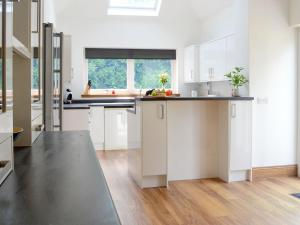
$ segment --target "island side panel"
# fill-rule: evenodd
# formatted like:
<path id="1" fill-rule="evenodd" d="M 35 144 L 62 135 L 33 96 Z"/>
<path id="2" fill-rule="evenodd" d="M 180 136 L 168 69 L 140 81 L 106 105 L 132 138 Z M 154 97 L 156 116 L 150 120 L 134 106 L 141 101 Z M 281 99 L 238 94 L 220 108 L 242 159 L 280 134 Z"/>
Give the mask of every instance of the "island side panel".
<path id="1" fill-rule="evenodd" d="M 127 113 L 128 123 L 128 128 L 127 126 L 128 132 L 127 138 L 128 140 L 128 168 L 129 174 L 137 184 L 141 187 L 142 187 L 142 137 L 141 108 L 139 103 L 137 103 L 135 113 L 131 112 L 133 111 Z"/>
<path id="2" fill-rule="evenodd" d="M 168 181 L 183 180 L 210 178 L 214 178 L 218 177 L 218 119 L 218 104 L 221 102 L 215 101 L 167 101 L 167 139 L 168 145 Z"/>

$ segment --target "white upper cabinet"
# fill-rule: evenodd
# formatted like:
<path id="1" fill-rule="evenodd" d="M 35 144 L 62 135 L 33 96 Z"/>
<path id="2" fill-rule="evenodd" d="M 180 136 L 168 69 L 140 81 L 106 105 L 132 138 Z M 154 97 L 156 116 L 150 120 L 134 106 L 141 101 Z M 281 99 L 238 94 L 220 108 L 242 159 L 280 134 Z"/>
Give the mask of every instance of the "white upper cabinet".
<path id="1" fill-rule="evenodd" d="M 240 66 L 239 60 L 237 56 L 237 36 L 233 34 L 222 38 L 197 45 L 192 45 L 185 48 L 184 55 L 184 82 L 187 83 L 203 82 L 216 81 L 224 81 L 228 79 L 224 75 L 229 72 L 234 68 Z"/>
<path id="2" fill-rule="evenodd" d="M 191 45 L 191 46 L 186 47 L 184 51 L 184 82 L 186 83 L 190 83 L 199 82 L 199 63 L 198 65 L 199 57 L 199 46 L 195 45 Z"/>
<path id="3" fill-rule="evenodd" d="M 224 75 L 226 72 L 226 39 L 220 39 L 218 40 L 206 43 L 201 45 L 200 56 L 200 81 L 202 82 L 213 81 L 217 81 L 224 80 Z"/>

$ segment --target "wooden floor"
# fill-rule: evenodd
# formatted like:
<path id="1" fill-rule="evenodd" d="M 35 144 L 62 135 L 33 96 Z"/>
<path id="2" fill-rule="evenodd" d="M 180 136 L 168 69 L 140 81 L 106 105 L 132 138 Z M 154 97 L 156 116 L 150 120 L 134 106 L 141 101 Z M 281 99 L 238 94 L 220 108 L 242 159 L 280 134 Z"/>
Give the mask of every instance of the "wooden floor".
<path id="1" fill-rule="evenodd" d="M 127 155 L 126 151 L 98 151 L 97 154 L 101 163 L 110 191 L 120 218 L 123 225 L 190 225 L 194 224 L 205 225 L 237 225 L 300 225 L 300 200 L 290 196 L 290 194 L 300 192 L 300 179 L 296 178 L 276 178 L 258 181 L 252 183 L 246 182 L 240 182 L 228 184 L 216 179 L 174 182 L 170 183 L 169 189 L 164 188 L 146 189 L 142 190 L 138 188 L 128 175 L 127 170 Z"/>

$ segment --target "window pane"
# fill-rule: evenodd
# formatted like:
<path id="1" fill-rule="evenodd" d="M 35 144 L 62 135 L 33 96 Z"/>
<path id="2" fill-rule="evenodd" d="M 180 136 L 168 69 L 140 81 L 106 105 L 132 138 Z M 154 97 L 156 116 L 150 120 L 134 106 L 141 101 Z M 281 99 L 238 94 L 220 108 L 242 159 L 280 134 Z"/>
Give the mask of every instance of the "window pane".
<path id="1" fill-rule="evenodd" d="M 32 72 L 32 89 L 39 89 L 39 59 L 35 58 L 33 59 L 32 60 L 32 67 L 33 65 Z"/>
<path id="2" fill-rule="evenodd" d="M 134 77 L 135 84 L 135 88 L 138 89 L 148 89 L 161 88 L 162 86 L 159 81 L 159 75 L 163 73 L 167 73 L 169 76 L 169 82 L 167 83 L 166 88 L 171 88 L 171 72 L 172 64 L 171 60 L 162 60 L 158 59 L 152 60 L 146 59 L 148 60 L 135 60 L 135 79 Z"/>
<path id="3" fill-rule="evenodd" d="M 158 0 L 110 0 L 110 7 L 123 8 L 137 8 L 154 9 L 156 7 L 157 1 Z"/>
<path id="4" fill-rule="evenodd" d="M 125 59 L 88 59 L 88 79 L 92 81 L 92 89 L 127 89 L 127 60 Z"/>

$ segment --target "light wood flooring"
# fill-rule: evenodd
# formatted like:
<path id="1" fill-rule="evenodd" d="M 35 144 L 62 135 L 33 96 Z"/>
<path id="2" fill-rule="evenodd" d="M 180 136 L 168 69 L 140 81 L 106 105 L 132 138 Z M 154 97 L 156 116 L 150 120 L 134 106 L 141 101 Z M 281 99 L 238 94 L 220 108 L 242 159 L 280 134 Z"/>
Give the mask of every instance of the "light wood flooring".
<path id="1" fill-rule="evenodd" d="M 112 196 L 121 221 L 123 225 L 190 225 L 194 224 L 201 225 L 300 225 L 300 200 L 290 196 L 290 194 L 300 192 L 300 179 L 293 177 L 273 178 L 252 182 L 240 182 L 227 184 L 217 179 L 171 182 L 169 188 L 158 188 L 141 190 L 132 180 L 129 176 L 127 170 L 127 151 L 96 151 L 103 170 Z"/>

